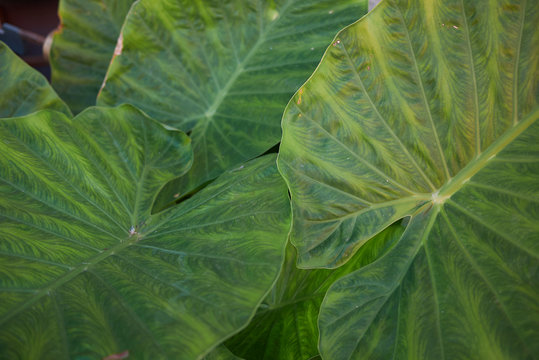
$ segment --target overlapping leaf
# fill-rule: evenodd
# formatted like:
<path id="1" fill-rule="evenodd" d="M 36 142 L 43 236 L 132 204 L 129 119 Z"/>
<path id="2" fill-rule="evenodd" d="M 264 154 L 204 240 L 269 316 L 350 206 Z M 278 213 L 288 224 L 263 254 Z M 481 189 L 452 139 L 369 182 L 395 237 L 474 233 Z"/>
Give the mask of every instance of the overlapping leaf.
<path id="1" fill-rule="evenodd" d="M 529 358 L 538 353 L 539 314 L 538 227 L 539 209 L 539 133 L 537 97 L 539 3 L 531 1 L 509 0 L 489 1 L 456 1 L 389 0 L 381 3 L 365 18 L 338 34 L 314 75 L 290 102 L 285 115 L 279 165 L 291 189 L 294 219 L 292 241 L 298 248 L 301 266 L 339 266 L 366 241 L 399 218 L 411 216 L 411 223 L 397 245 L 380 260 L 335 284 L 329 291 L 320 313 L 321 356 L 332 359 L 381 358 L 437 359 L 470 358 Z"/>
<path id="2" fill-rule="evenodd" d="M 205 360 L 243 360 L 235 355 L 223 345 L 220 345 L 209 353 L 204 359 Z"/>
<path id="3" fill-rule="evenodd" d="M 192 158 L 189 138 L 180 131 L 168 130 L 136 109 L 126 105 L 118 108 L 90 108 L 72 120 L 57 112 L 43 111 L 26 117 L 0 120 L 0 279 L 0 358 L 99 358 L 128 351 L 134 358 L 161 358 L 192 359 L 200 357 L 247 322 L 277 276 L 288 229 L 289 205 L 285 186 L 274 165 L 275 157 L 266 157 L 245 165 L 240 171 L 226 174 L 196 196 L 165 212 L 150 217 L 151 205 L 160 187 L 189 168 Z"/>
<path id="4" fill-rule="evenodd" d="M 4 118 L 28 115 L 29 114 L 39 110 L 46 109 L 56 110 L 62 112 L 67 115 L 72 115 L 69 109 L 62 101 L 51 87 L 45 77 L 33 69 L 12 52 L 6 44 L 0 41 L 0 118 Z"/>
<path id="5" fill-rule="evenodd" d="M 112 63 L 106 79 L 106 84 L 98 99 L 99 104 L 108 105 L 124 103 L 134 103 L 156 119 L 185 131 L 192 131 L 194 162 L 192 170 L 181 179 L 167 187 L 160 203 L 164 204 L 174 199 L 173 195 L 181 196 L 198 185 L 218 175 L 227 168 L 265 152 L 279 141 L 282 111 L 291 96 L 312 72 L 319 61 L 324 48 L 339 29 L 361 17 L 367 10 L 367 0 L 346 0 L 337 2 L 328 0 L 203 1 L 190 1 L 142 0 L 133 6 L 122 31 L 123 47 Z"/>
<path id="6" fill-rule="evenodd" d="M 60 0 L 59 5 L 59 14 L 61 21 L 61 26 L 54 34 L 50 52 L 50 60 L 53 86 L 74 112 L 78 113 L 87 107 L 95 104 L 97 95 L 112 57 L 125 16 L 134 0 Z"/>
<path id="7" fill-rule="evenodd" d="M 372 262 L 392 247 L 403 231 L 402 225 L 396 224 L 384 231 L 366 245 L 345 265 L 337 269 L 325 269 L 303 270 L 296 267 L 297 254 L 293 246 L 289 245 L 287 249 L 287 256 L 278 280 L 274 287 L 247 328 L 226 342 L 227 347 L 235 353 L 246 359 L 261 360 L 266 359 L 270 360 L 277 359 L 284 360 L 309 359 L 318 355 L 318 332 L 317 323 L 320 306 L 326 292 L 332 283 L 353 271 Z"/>

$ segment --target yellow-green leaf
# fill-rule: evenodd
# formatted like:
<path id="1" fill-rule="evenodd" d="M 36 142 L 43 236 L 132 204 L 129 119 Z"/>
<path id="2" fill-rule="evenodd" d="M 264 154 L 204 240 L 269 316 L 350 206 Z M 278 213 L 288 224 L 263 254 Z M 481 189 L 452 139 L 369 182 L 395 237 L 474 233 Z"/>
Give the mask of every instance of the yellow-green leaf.
<path id="1" fill-rule="evenodd" d="M 328 49 L 318 69 L 288 105 L 283 122 L 283 138 L 278 163 L 291 191 L 294 223 L 291 238 L 298 249 L 301 267 L 335 267 L 347 261 L 367 240 L 398 219 L 411 216 L 410 225 L 396 246 L 380 260 L 334 284 L 322 305 L 319 322 L 321 355 L 329 359 L 395 358 L 418 359 L 493 358 L 524 359 L 539 353 L 539 271 L 537 265 L 539 257 L 539 129 L 538 84 L 539 2 L 522 0 L 472 1 L 384 0 L 366 17 L 340 32 Z"/>

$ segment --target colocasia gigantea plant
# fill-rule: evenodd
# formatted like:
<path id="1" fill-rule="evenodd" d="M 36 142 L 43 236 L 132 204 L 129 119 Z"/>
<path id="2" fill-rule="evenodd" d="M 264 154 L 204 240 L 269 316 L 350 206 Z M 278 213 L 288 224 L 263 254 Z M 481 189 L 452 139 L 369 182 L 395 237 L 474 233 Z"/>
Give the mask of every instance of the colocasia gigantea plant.
<path id="1" fill-rule="evenodd" d="M 368 14 L 366 0 L 199 0 L 60 0 L 62 24 L 54 35 L 51 50 L 52 86 L 0 43 L 0 359 L 9 359 L 485 359 L 534 359 L 539 352 L 539 127 L 538 118 L 539 2 L 527 0 L 384 0 Z"/>

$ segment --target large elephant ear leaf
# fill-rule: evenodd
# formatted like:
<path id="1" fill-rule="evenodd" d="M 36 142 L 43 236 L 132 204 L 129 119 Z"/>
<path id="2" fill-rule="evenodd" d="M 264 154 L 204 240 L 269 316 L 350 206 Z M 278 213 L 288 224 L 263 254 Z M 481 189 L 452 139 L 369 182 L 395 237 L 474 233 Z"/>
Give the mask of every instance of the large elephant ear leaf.
<path id="1" fill-rule="evenodd" d="M 176 193 L 180 196 L 235 165 L 259 155 L 279 142 L 282 113 L 289 99 L 316 67 L 327 44 L 340 29 L 361 17 L 367 10 L 367 0 L 321 1 L 317 0 L 209 1 L 190 1 L 141 0 L 135 4 L 127 17 L 122 32 L 122 44 L 108 71 L 105 85 L 98 98 L 98 103 L 104 105 L 133 103 L 155 118 L 169 125 L 192 133 L 194 156 L 193 167 L 189 173 L 166 188 L 160 202 L 162 206 L 173 200 Z"/>
<path id="2" fill-rule="evenodd" d="M 338 267 L 371 237 L 401 217 L 411 216 L 410 225 L 396 247 L 379 261 L 334 285 L 328 294 L 320 314 L 321 356 L 332 359 L 371 358 L 525 358 L 537 354 L 539 281 L 538 269 L 539 219 L 539 134 L 537 93 L 539 3 L 527 1 L 394 1 L 384 1 L 367 16 L 338 34 L 312 78 L 298 91 L 286 110 L 283 123 L 283 138 L 278 163 L 291 191 L 294 222 L 290 240 L 298 247 L 300 267 Z"/>
<path id="3" fill-rule="evenodd" d="M 109 64 L 113 56 L 122 24 L 126 15 L 134 0 L 60 0 L 59 5 L 59 16 L 61 20 L 61 26 L 53 35 L 50 51 L 51 79 L 53 86 L 74 112 L 78 113 L 89 106 L 95 105 L 98 92 L 105 76 Z"/>
<path id="4" fill-rule="evenodd" d="M 47 109 L 59 111 L 67 115 L 72 115 L 66 104 L 60 99 L 43 75 L 33 69 L 9 49 L 5 43 L 0 42 L 0 77 L 1 81 L 0 92 L 0 118 L 5 118 L 23 116 L 41 110 Z"/>
<path id="5" fill-rule="evenodd" d="M 25 117 L 0 120 L 0 274 L 0 358 L 102 358 L 127 351 L 140 357 L 187 359 L 200 357 L 247 322 L 277 275 L 289 224 L 289 205 L 285 186 L 276 170 L 274 156 L 244 166 L 241 172 L 227 174 L 199 194 L 166 212 L 150 217 L 152 202 L 163 184 L 187 171 L 192 161 L 190 139 L 180 131 L 167 129 L 130 105 L 117 108 L 90 108 L 71 120 L 56 111 L 42 111 Z"/>

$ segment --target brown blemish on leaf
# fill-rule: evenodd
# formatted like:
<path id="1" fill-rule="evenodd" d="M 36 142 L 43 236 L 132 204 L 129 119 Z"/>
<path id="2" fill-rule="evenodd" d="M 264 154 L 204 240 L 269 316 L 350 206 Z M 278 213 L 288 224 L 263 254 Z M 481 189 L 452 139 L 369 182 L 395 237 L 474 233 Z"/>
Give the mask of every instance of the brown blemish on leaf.
<path id="1" fill-rule="evenodd" d="M 103 358 L 102 360 L 112 360 L 125 359 L 129 357 L 129 351 L 127 350 L 124 351 L 116 354 L 112 354 L 108 356 Z"/>
<path id="2" fill-rule="evenodd" d="M 114 60 L 117 56 L 121 55 L 121 54 L 123 50 L 123 32 L 120 32 L 114 51 L 111 59 L 109 63 L 109 67 L 108 68 L 97 96 L 99 97 L 102 91 L 106 84 L 108 77 L 110 69 L 110 66 Z"/>
<path id="3" fill-rule="evenodd" d="M 116 46 L 114 52 L 113 59 L 111 60 L 114 60 L 114 57 L 117 56 L 121 55 L 123 48 L 123 33 L 121 32 L 118 38 Z"/>
<path id="4" fill-rule="evenodd" d="M 302 101 L 301 97 L 303 93 L 304 89 L 302 88 L 300 88 L 298 93 L 299 95 L 297 102 L 297 105 L 300 105 Z"/>

